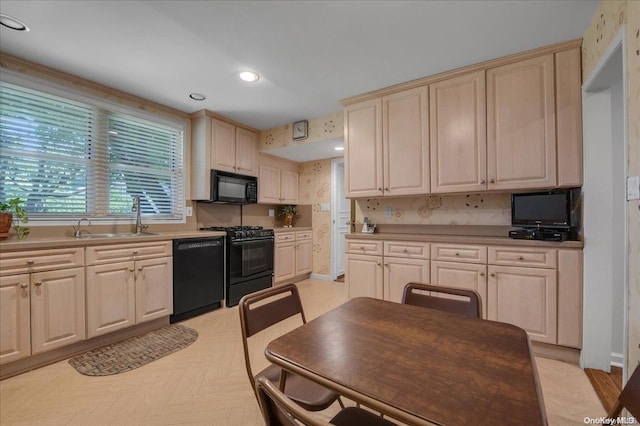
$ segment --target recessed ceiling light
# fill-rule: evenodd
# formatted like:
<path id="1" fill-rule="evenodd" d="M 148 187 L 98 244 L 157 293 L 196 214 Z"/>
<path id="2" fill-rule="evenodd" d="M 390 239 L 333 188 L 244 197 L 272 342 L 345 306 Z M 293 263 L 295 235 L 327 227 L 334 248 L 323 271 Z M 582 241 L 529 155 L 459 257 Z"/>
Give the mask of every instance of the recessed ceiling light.
<path id="1" fill-rule="evenodd" d="M 242 71 L 244 72 L 240 72 L 239 76 L 243 81 L 252 82 L 258 81 L 260 77 L 257 73 L 250 71 Z"/>
<path id="2" fill-rule="evenodd" d="M 192 99 L 198 101 L 202 101 L 206 99 L 206 96 L 198 93 L 192 93 L 188 96 Z"/>
<path id="3" fill-rule="evenodd" d="M 334 147 L 334 150 L 339 151 L 343 151 L 344 149 L 344 147 L 340 146 L 336 146 L 338 147 Z"/>
<path id="4" fill-rule="evenodd" d="M 24 23 L 17 19 L 5 14 L 0 14 L 0 24 L 8 28 L 19 31 L 29 31 L 29 29 Z"/>

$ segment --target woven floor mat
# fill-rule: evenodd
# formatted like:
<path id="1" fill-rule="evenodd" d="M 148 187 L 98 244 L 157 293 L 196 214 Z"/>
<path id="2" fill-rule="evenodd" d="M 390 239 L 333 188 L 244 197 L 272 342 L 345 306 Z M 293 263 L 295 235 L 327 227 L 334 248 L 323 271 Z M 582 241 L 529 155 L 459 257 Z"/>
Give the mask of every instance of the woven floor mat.
<path id="1" fill-rule="evenodd" d="M 134 337 L 90 351 L 69 360 L 69 364 L 82 374 L 92 376 L 103 376 L 117 374 L 135 369 L 186 347 L 196 341 L 198 334 L 195 330 L 178 324 L 174 324 Z"/>

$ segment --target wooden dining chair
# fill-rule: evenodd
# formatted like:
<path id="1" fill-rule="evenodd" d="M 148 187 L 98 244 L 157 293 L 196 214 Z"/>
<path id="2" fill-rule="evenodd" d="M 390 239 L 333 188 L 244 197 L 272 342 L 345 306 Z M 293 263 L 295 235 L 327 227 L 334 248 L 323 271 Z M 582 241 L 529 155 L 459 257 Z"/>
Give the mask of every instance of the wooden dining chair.
<path id="1" fill-rule="evenodd" d="M 276 287 L 272 287 L 246 295 L 239 301 L 239 309 L 246 368 L 251 384 L 255 392 L 255 382 L 257 378 L 264 377 L 272 382 L 279 383 L 282 369 L 272 364 L 255 375 L 252 371 L 249 354 L 249 338 L 254 335 L 278 323 L 299 314 L 303 325 L 306 321 L 297 287 L 293 284 L 286 284 Z M 340 407 L 344 406 L 338 394 L 316 383 L 287 371 L 284 390 L 288 397 L 307 410 L 312 411 L 324 410 L 338 400 Z"/>
<path id="2" fill-rule="evenodd" d="M 475 318 L 482 318 L 482 310 L 480 302 L 480 295 L 476 292 L 472 290 L 465 290 L 456 288 L 419 283 L 408 283 L 404 289 L 402 303 L 412 305 L 424 307 L 463 315 Z M 461 300 L 434 296 L 433 293 L 438 293 L 448 295 L 461 296 L 469 300 Z M 427 291 L 432 294 L 426 294 Z"/>
<path id="3" fill-rule="evenodd" d="M 305 410 L 295 403 L 282 392 L 278 388 L 274 383 L 262 376 L 257 378 L 256 385 L 256 393 L 263 416 L 267 426 L 297 426 L 301 423 L 308 426 L 327 426 L 331 425 L 346 426 L 393 426 L 397 425 L 369 411 L 356 407 L 345 407 L 328 422 Z"/>
<path id="4" fill-rule="evenodd" d="M 634 371 L 625 385 L 618 398 L 616 405 L 609 411 L 608 416 L 609 419 L 616 419 L 620 414 L 623 408 L 628 410 L 629 413 L 637 419 L 640 419 L 640 365 L 637 365 Z"/>

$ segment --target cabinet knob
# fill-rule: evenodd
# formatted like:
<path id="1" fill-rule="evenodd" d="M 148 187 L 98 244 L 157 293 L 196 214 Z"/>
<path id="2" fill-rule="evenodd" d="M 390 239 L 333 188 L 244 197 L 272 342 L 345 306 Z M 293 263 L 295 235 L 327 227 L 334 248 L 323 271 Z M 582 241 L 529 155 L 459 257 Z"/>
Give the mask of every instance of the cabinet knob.
<path id="1" fill-rule="evenodd" d="M 483 273 L 482 271 L 479 275 L 482 277 L 486 276 L 485 275 L 484 271 Z"/>
<path id="2" fill-rule="evenodd" d="M 379 262 L 377 262 L 377 266 L 381 266 L 381 263 Z"/>
<path id="3" fill-rule="evenodd" d="M 520 260 L 524 260 L 524 257 L 523 256 L 519 256 L 518 259 Z"/>
<path id="4" fill-rule="evenodd" d="M 140 265 L 138 268 L 138 271 L 142 271 L 143 269 L 142 265 L 141 267 Z"/>
<path id="5" fill-rule="evenodd" d="M 366 249 L 364 248 L 366 247 L 362 246 L 359 248 L 364 251 Z"/>
<path id="6" fill-rule="evenodd" d="M 28 288 L 28 284 L 26 283 L 24 283 L 19 286 L 23 289 L 27 289 Z"/>
<path id="7" fill-rule="evenodd" d="M 377 190 L 379 191 L 382 191 L 382 188 L 380 187 L 379 186 Z"/>
<path id="8" fill-rule="evenodd" d="M 44 283 L 42 282 L 35 282 L 34 285 L 39 287 L 40 286 Z"/>
<path id="9" fill-rule="evenodd" d="M 481 179 L 480 182 L 480 184 L 484 184 L 487 182 L 483 179 Z"/>
<path id="10" fill-rule="evenodd" d="M 133 272 L 135 270 L 132 266 L 131 268 L 130 266 L 129 271 Z"/>
<path id="11" fill-rule="evenodd" d="M 495 273 L 491 273 L 491 275 L 490 273 L 491 277 L 495 277 L 496 276 Z"/>
<path id="12" fill-rule="evenodd" d="M 384 188 L 385 191 L 389 191 L 389 188 Z"/>
<path id="13" fill-rule="evenodd" d="M 495 183 L 495 179 L 490 179 L 490 183 Z"/>
<path id="14" fill-rule="evenodd" d="M 404 253 L 408 253 L 408 249 L 404 249 L 403 251 Z"/>
<path id="15" fill-rule="evenodd" d="M 384 266 L 387 267 L 389 266 L 388 263 L 385 263 Z"/>
<path id="16" fill-rule="evenodd" d="M 455 254 L 455 256 L 459 256 L 460 255 L 457 251 Z"/>
<path id="17" fill-rule="evenodd" d="M 138 254 L 138 250 L 134 250 L 133 253 L 133 255 L 137 255 Z"/>
<path id="18" fill-rule="evenodd" d="M 32 265 L 36 262 L 35 261 L 30 259 L 31 260 L 27 260 L 27 265 Z"/>

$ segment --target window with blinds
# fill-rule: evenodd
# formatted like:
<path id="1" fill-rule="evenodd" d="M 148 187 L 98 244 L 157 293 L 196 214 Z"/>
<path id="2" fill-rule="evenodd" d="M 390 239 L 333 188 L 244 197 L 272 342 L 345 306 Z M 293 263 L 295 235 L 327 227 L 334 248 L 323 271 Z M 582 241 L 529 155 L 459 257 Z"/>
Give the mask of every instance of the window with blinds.
<path id="1" fill-rule="evenodd" d="M 0 81 L 0 199 L 20 198 L 25 200 L 25 207 L 32 219 L 42 218 L 57 219 L 84 217 L 93 218 L 130 217 L 134 195 L 140 196 L 142 213 L 147 219 L 182 220 L 183 192 L 183 129 L 141 118 L 118 111 L 109 111 L 102 103 L 80 102 Z"/>

